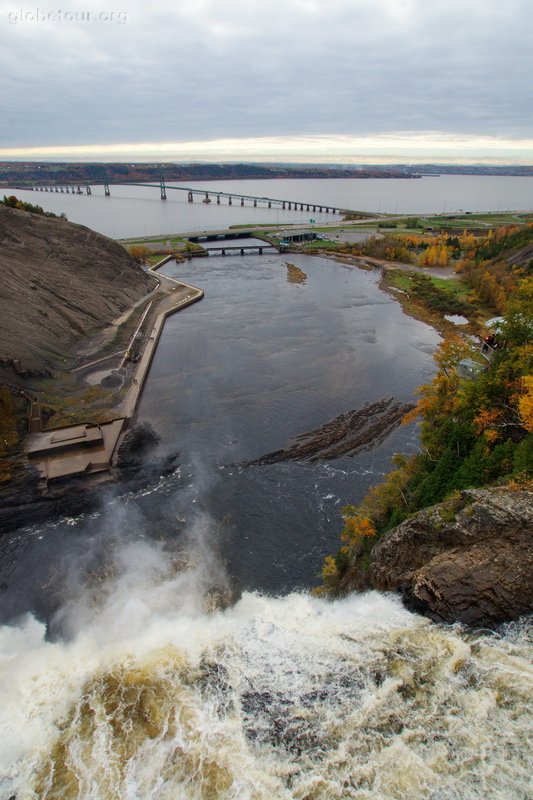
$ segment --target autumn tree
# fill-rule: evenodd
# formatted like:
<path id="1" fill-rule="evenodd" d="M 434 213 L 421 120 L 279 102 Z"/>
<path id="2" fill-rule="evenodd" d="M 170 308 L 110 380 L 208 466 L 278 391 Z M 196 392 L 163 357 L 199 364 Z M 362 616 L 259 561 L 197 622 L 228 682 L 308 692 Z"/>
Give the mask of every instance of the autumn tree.
<path id="1" fill-rule="evenodd" d="M 346 542 L 353 546 L 360 543 L 363 538 L 376 536 L 376 529 L 373 522 L 369 517 L 361 515 L 354 507 L 350 506 L 345 509 L 344 522 L 344 527 L 341 536 L 341 540 Z"/>
<path id="2" fill-rule="evenodd" d="M 522 378 L 522 383 L 523 391 L 518 400 L 518 409 L 521 421 L 524 427 L 529 433 L 533 433 L 533 375 L 527 375 Z"/>
<path id="3" fill-rule="evenodd" d="M 418 261 L 419 265 L 424 266 L 447 266 L 450 260 L 451 250 L 445 243 L 438 243 L 430 246 L 420 254 Z"/>
<path id="4" fill-rule="evenodd" d="M 128 248 L 128 252 L 137 263 L 144 263 L 149 259 L 147 258 L 151 255 L 151 251 L 147 247 L 139 245 L 133 245 Z"/>

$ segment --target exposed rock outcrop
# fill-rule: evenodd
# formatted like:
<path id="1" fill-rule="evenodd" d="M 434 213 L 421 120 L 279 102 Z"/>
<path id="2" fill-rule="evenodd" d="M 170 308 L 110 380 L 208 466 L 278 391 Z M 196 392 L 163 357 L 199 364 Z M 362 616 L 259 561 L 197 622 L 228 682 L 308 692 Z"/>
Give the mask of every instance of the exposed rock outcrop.
<path id="1" fill-rule="evenodd" d="M 382 443 L 385 439 L 400 423 L 405 414 L 413 408 L 413 404 L 394 402 L 393 397 L 372 403 L 367 403 L 360 409 L 344 413 L 317 429 L 298 435 L 294 443 L 286 448 L 269 453 L 257 459 L 243 463 L 239 466 L 265 465 L 287 461 L 310 460 L 308 461 L 329 460 L 345 456 L 353 456 L 362 451 L 367 451 Z"/>
<path id="2" fill-rule="evenodd" d="M 154 279 L 142 270 L 119 244 L 85 227 L 60 219 L 55 219 L 0 205 L 0 302 L 2 309 L 0 320 L 0 363 L 11 367 L 16 375 L 27 376 L 47 374 L 51 370 L 64 369 L 66 360 L 75 355 L 77 343 L 98 331 L 156 286 Z"/>
<path id="3" fill-rule="evenodd" d="M 375 589 L 383 591 L 399 590 L 410 605 L 438 621 L 459 622 L 472 626 L 491 627 L 531 611 L 533 607 L 533 493 L 528 491 L 513 491 L 504 488 L 465 490 L 458 497 L 419 512 L 383 536 L 372 549 L 369 562 L 363 563 L 363 552 L 357 557 L 341 580 L 340 591 Z"/>
<path id="4" fill-rule="evenodd" d="M 160 440 L 159 436 L 149 423 L 145 422 L 135 425 L 127 431 L 118 450 L 116 465 L 117 476 L 121 481 L 126 482 L 131 490 L 145 486 L 156 481 L 159 476 L 169 474 L 176 469 L 178 462 L 178 454 L 174 453 L 158 456 L 154 452 Z"/>

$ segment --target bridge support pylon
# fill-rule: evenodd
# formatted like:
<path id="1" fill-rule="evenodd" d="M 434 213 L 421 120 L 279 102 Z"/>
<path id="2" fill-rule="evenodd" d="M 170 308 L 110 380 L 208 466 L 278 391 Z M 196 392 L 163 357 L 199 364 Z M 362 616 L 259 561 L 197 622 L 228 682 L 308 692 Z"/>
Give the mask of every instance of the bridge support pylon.
<path id="1" fill-rule="evenodd" d="M 105 197 L 110 197 L 110 190 L 109 185 L 108 183 L 104 183 L 104 191 Z"/>
<path id="2" fill-rule="evenodd" d="M 194 199 L 193 194 L 193 192 L 189 190 L 188 195 L 188 202 L 191 203 L 192 203 Z"/>
<path id="3" fill-rule="evenodd" d="M 86 193 L 87 195 L 91 195 L 92 194 L 91 187 L 88 183 L 86 186 Z"/>
<path id="4" fill-rule="evenodd" d="M 160 181 L 160 192 L 161 200 L 165 200 L 167 199 L 165 182 L 163 176 L 161 176 Z"/>

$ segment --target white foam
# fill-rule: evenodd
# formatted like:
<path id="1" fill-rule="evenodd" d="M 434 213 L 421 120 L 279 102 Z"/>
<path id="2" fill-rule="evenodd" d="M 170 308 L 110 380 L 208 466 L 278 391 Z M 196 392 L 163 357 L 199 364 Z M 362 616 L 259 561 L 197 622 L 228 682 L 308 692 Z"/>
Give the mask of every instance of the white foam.
<path id="1" fill-rule="evenodd" d="M 6 797 L 29 798 L 169 798 L 348 798 L 468 800 L 489 797 L 501 800 L 525 796 L 528 775 L 527 694 L 533 683 L 527 647 L 515 628 L 510 638 L 480 637 L 474 641 L 456 629 L 444 629 L 406 611 L 397 597 L 372 592 L 330 602 L 304 593 L 275 598 L 246 592 L 233 607 L 206 612 L 209 585 L 221 581 L 221 572 L 202 543 L 185 564 L 172 559 L 162 546 L 143 541 L 126 544 L 110 554 L 111 571 L 61 612 L 61 622 L 70 635 L 69 641 L 48 642 L 44 626 L 29 616 L 16 626 L 0 628 L 0 789 Z M 76 794 L 57 777 L 65 770 L 77 778 Z M 192 538 L 201 543 L 206 522 L 199 520 Z"/>

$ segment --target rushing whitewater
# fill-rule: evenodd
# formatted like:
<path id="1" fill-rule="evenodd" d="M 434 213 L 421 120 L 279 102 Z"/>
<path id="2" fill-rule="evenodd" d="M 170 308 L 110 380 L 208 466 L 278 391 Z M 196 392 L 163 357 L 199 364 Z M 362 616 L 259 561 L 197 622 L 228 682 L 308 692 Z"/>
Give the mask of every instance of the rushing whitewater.
<path id="1" fill-rule="evenodd" d="M 527 797 L 531 748 L 527 713 L 533 677 L 524 625 L 511 626 L 502 637 L 437 626 L 405 610 L 397 598 L 371 593 L 331 602 L 304 593 L 272 598 L 248 592 L 228 607 L 223 573 L 206 548 L 193 548 L 187 557 L 143 539 L 110 547 L 105 573 L 92 574 L 74 599 L 65 606 L 55 620 L 63 635 L 49 641 L 43 624 L 30 617 L 0 631 L 1 705 L 0 797 L 47 800 L 188 800 L 297 798 L 301 800 L 404 798 L 516 800 Z M 190 541 L 202 542 L 204 521 L 190 532 Z"/>

